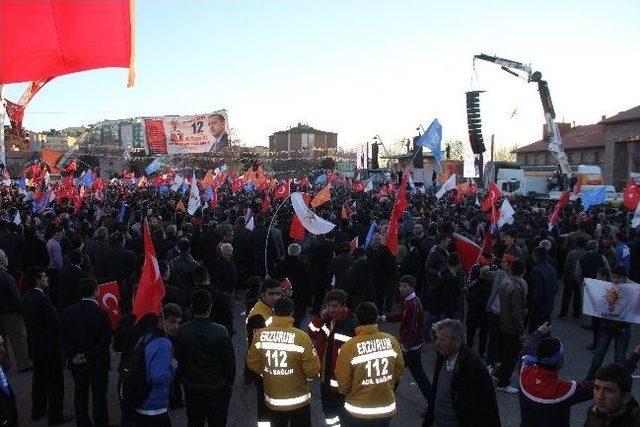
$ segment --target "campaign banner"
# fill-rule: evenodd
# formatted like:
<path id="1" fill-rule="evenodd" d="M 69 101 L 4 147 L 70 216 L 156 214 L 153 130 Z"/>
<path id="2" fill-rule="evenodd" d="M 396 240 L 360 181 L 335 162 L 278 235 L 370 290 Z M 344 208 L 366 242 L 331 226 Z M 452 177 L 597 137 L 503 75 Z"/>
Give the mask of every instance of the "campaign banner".
<path id="1" fill-rule="evenodd" d="M 147 144 L 147 149 L 150 154 L 187 154 L 213 152 L 229 146 L 228 136 L 229 130 L 226 110 L 222 110 L 209 114 L 186 116 L 153 117 L 144 119 Z"/>
<path id="2" fill-rule="evenodd" d="M 584 283 L 583 314 L 589 315 L 606 319 L 636 323 L 640 323 L 640 284 L 633 282 L 618 284 L 595 279 L 585 278 Z"/>

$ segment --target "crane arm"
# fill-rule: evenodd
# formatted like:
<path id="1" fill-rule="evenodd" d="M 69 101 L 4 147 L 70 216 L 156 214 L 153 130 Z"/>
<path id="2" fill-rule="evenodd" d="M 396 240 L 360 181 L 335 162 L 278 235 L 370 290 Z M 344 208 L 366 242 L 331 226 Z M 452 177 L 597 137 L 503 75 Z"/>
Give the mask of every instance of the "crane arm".
<path id="1" fill-rule="evenodd" d="M 562 140 L 555 118 L 556 117 L 547 82 L 543 80 L 540 71 L 533 72 L 530 65 L 499 57 L 484 54 L 474 55 L 474 60 L 478 59 L 494 63 L 501 66 L 501 69 L 515 76 L 523 78 L 514 69 L 525 73 L 527 82 L 537 82 L 539 93 L 544 113 L 549 136 L 548 145 L 548 149 L 552 154 L 556 160 L 562 173 L 569 177 L 572 173 L 567 156 L 562 146 Z"/>

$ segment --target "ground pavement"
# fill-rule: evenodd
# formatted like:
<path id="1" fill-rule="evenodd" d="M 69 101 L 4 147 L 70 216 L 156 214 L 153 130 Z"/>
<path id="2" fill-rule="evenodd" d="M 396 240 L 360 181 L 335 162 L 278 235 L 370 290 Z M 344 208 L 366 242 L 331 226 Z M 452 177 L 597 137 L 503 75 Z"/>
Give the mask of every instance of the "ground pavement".
<path id="1" fill-rule="evenodd" d="M 244 318 L 241 314 L 244 304 L 237 302 L 235 309 L 235 327 L 238 332 L 233 338 L 237 357 L 237 375 L 229 410 L 228 427 L 255 427 L 255 388 L 251 385 L 244 385 L 242 379 L 246 347 L 244 335 Z M 553 320 L 553 330 L 565 344 L 566 352 L 566 361 L 561 375 L 568 379 L 583 379 L 589 368 L 591 360 L 591 353 L 585 349 L 591 338 L 591 332 L 583 329 L 580 325 L 587 322 L 585 316 L 581 319 Z M 392 426 L 404 427 L 421 426 L 422 422 L 421 414 L 425 409 L 425 401 L 407 369 L 398 389 L 398 414 L 393 418 Z M 30 422 L 30 405 L 31 373 L 19 374 L 12 370 L 7 374 L 17 396 L 21 420 L 20 426 L 45 426 L 46 422 Z M 519 425 L 519 412 L 518 395 L 508 395 L 497 391 L 502 426 L 514 427 Z M 112 423 L 119 423 L 120 413 L 116 390 L 117 372 L 113 368 L 110 374 L 109 395 L 109 411 Z M 313 426 L 324 426 L 324 419 L 320 404 L 319 386 L 316 382 L 312 387 L 312 418 Z M 65 371 L 65 412 L 73 413 L 73 384 L 70 373 Z M 432 378 L 435 359 L 433 344 L 427 344 L 423 350 L 423 361 L 428 376 Z M 582 426 L 586 417 L 586 413 L 590 401 L 573 407 L 571 426 Z M 172 424 L 176 426 L 186 426 L 186 416 L 184 408 L 171 412 Z M 640 343 L 640 328 L 633 325 L 630 352 Z M 397 334 L 397 324 L 383 324 L 382 329 L 393 334 Z M 640 397 L 640 381 L 634 380 L 633 394 Z M 112 359 L 112 367 L 118 367 L 119 354 L 113 354 Z M 612 344 L 605 363 L 612 360 L 613 348 Z M 514 376 L 512 384 L 517 385 L 517 377 Z"/>

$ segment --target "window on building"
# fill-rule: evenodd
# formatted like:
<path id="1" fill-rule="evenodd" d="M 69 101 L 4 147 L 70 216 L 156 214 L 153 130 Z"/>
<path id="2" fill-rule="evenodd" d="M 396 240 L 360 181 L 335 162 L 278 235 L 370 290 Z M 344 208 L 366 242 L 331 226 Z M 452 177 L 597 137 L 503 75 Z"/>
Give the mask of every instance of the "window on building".
<path id="1" fill-rule="evenodd" d="M 602 151 L 598 150 L 595 150 L 593 153 L 593 163 L 601 163 L 602 159 Z"/>
<path id="2" fill-rule="evenodd" d="M 311 149 L 314 147 L 315 143 L 315 134 L 309 133 L 304 133 L 302 134 L 301 135 L 301 145 L 302 149 Z"/>

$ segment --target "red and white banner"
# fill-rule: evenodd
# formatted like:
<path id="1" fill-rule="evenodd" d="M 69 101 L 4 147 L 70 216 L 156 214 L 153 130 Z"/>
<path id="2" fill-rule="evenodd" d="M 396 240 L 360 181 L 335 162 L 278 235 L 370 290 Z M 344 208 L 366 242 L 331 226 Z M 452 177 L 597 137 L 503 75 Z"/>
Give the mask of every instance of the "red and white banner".
<path id="1" fill-rule="evenodd" d="M 632 282 L 618 284 L 594 279 L 586 278 L 584 284 L 583 312 L 584 314 L 606 319 L 636 323 L 640 323 L 640 284 Z"/>
<path id="2" fill-rule="evenodd" d="M 229 146 L 228 134 L 229 130 L 226 110 L 221 110 L 210 114 L 187 116 L 173 116 L 150 118 L 144 119 L 148 152 L 152 154 L 185 154 L 213 152 Z"/>

